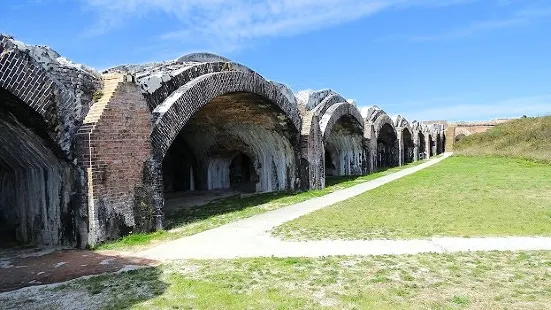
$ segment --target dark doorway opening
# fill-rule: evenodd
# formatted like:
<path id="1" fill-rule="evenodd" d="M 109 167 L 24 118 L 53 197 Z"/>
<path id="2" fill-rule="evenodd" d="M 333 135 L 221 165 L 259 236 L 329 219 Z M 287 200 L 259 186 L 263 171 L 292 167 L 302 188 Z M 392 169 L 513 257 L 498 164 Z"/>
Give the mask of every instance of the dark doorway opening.
<path id="1" fill-rule="evenodd" d="M 230 183 L 231 188 L 243 192 L 256 192 L 256 184 L 258 180 L 253 164 L 253 162 L 250 157 L 243 153 L 239 153 L 233 158 L 229 167 L 229 171 Z"/>
<path id="2" fill-rule="evenodd" d="M 429 152 L 429 156 L 431 157 L 435 155 L 435 142 L 431 134 L 430 136 L 429 134 L 428 138 Z"/>
<path id="3" fill-rule="evenodd" d="M 163 163 L 163 168 L 164 188 L 165 192 L 181 192 L 194 191 L 197 189 L 196 178 L 196 172 L 197 162 L 194 155 L 182 137 L 178 136 L 165 157 Z"/>
<path id="4" fill-rule="evenodd" d="M 402 154 L 404 162 L 404 164 L 407 164 L 413 162 L 414 158 L 414 143 L 412 135 L 410 131 L 406 128 L 404 128 L 402 132 L 403 146 Z"/>
<path id="5" fill-rule="evenodd" d="M 390 168 L 393 167 L 398 166 L 398 156 L 397 137 L 395 131 L 393 127 L 387 123 L 385 123 L 380 130 L 379 135 L 377 141 L 377 150 L 378 158 L 377 156 L 378 166 L 377 164 L 378 169 Z"/>
<path id="6" fill-rule="evenodd" d="M 334 176 L 335 174 L 335 170 L 336 168 L 332 158 L 331 153 L 327 150 L 325 150 L 325 175 L 328 176 Z"/>

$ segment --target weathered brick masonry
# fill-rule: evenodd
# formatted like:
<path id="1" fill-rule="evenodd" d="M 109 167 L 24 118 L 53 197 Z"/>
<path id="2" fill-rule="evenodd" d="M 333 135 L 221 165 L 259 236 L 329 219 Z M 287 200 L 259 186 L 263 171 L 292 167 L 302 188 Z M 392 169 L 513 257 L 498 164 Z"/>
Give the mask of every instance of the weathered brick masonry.
<path id="1" fill-rule="evenodd" d="M 3 236 L 10 236 L 22 242 L 54 245 L 61 244 L 86 244 L 86 218 L 82 208 L 81 193 L 84 182 L 81 172 L 74 162 L 75 155 L 73 149 L 74 136 L 89 108 L 93 92 L 100 87 L 98 75 L 83 66 L 74 64 L 64 59 L 47 47 L 26 45 L 7 36 L 0 35 L 0 128 L 0 219 L 0 225 L 4 231 Z"/>
<path id="2" fill-rule="evenodd" d="M 384 167 L 395 166 L 442 152 L 445 138 L 442 126 L 409 122 L 401 116 L 393 119 L 376 106 L 360 111 L 353 102 L 331 90 L 292 92 L 286 85 L 268 80 L 247 67 L 217 55 L 198 53 L 161 63 L 119 66 L 101 74 L 84 66 L 73 64 L 47 47 L 31 46 L 0 35 L 0 227 L 0 240 L 11 237 L 20 242 L 50 244 L 94 245 L 133 232 L 151 231 L 162 227 L 166 196 L 168 192 L 226 190 L 253 192 L 321 188 L 325 186 L 326 177 L 367 174 Z"/>
<path id="3" fill-rule="evenodd" d="M 131 81 L 117 83 L 118 84 L 97 122 L 86 124 L 80 129 L 78 136 L 78 143 L 79 165 L 86 171 L 87 189 L 83 198 L 89 209 L 89 243 L 93 244 L 99 241 L 116 238 L 122 234 L 126 234 L 134 230 L 141 231 L 152 231 L 156 213 L 151 200 L 152 183 L 148 164 L 152 154 L 150 138 L 152 123 L 151 116 L 145 99 L 141 94 L 137 85 Z"/>

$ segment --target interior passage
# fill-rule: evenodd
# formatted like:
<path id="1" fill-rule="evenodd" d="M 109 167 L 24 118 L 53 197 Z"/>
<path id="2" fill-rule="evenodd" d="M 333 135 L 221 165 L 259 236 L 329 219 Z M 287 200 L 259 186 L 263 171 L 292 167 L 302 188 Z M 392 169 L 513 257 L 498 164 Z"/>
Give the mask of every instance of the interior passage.
<path id="1" fill-rule="evenodd" d="M 241 192 L 268 192 L 295 188 L 295 152 L 292 144 L 297 138 L 297 133 L 290 121 L 272 102 L 260 96 L 249 93 L 232 93 L 215 98 L 192 116 L 173 143 L 163 161 L 163 173 L 165 193 L 175 192 L 212 191 L 229 190 Z"/>
<path id="2" fill-rule="evenodd" d="M 396 132 L 390 124 L 386 123 L 382 126 L 377 139 L 377 167 L 380 169 L 394 167 L 398 165 L 398 149 Z"/>
<path id="3" fill-rule="evenodd" d="M 326 176 L 336 176 L 361 175 L 363 171 L 363 166 L 367 157 L 364 150 L 363 143 L 363 131 L 362 127 L 355 118 L 349 115 L 344 115 L 335 123 L 328 137 L 325 137 L 324 145 L 325 149 L 325 172 Z"/>
<path id="4" fill-rule="evenodd" d="M 65 162 L 49 137 L 45 134 L 47 130 L 40 116 L 4 89 L 0 89 L 0 246 L 11 246 L 21 244 L 32 244 L 55 245 L 75 239 L 73 235 L 75 231 L 74 214 L 75 203 L 71 197 L 75 179 L 73 169 Z"/>
<path id="5" fill-rule="evenodd" d="M 402 157 L 404 161 L 405 165 L 414 161 L 414 144 L 413 137 L 409 129 L 408 128 L 404 128 L 402 132 L 403 146 L 402 153 Z"/>

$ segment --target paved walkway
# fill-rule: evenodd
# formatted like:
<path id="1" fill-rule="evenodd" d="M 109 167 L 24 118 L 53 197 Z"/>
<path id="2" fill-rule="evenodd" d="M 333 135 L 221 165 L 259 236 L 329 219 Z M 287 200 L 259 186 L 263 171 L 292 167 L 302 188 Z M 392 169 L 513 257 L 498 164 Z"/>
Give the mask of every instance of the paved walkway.
<path id="1" fill-rule="evenodd" d="M 414 240 L 355 240 L 351 241 L 337 240 L 305 241 L 283 241 L 270 235 L 270 230 L 275 227 L 304 215 L 358 195 L 433 165 L 449 157 L 452 153 L 447 153 L 440 157 L 436 158 L 420 165 L 405 169 L 392 174 L 323 196 L 224 225 L 217 228 L 194 235 L 169 242 L 131 255 L 145 258 L 159 260 L 196 259 L 214 259 L 248 257 L 314 257 L 336 255 L 371 255 L 394 254 L 412 254 L 434 252 L 451 252 L 487 250 L 551 250 L 551 238 L 537 237 L 479 238 L 437 238 Z"/>

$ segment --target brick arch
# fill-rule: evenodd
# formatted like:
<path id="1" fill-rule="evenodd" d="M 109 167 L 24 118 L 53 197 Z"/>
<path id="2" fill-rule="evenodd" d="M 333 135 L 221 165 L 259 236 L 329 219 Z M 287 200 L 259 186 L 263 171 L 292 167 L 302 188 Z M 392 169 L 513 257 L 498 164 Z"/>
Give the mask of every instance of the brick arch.
<path id="1" fill-rule="evenodd" d="M 331 92 L 315 107 L 313 111 L 320 116 L 326 113 L 327 110 L 332 106 L 339 103 L 347 103 L 346 99 L 340 95 L 334 92 Z"/>
<path id="2" fill-rule="evenodd" d="M 408 129 L 411 134 L 413 135 L 413 131 L 412 126 L 406 118 L 400 115 L 398 115 L 395 119 L 394 124 L 395 122 L 395 128 L 399 128 L 403 129 L 404 128 Z"/>
<path id="3" fill-rule="evenodd" d="M 398 115 L 394 120 L 396 130 L 402 132 L 406 129 L 411 137 L 411 142 L 413 143 L 415 139 L 415 134 L 413 126 L 409 122 L 406 118 L 400 115 Z"/>
<path id="4" fill-rule="evenodd" d="M 357 121 L 357 123 L 362 133 L 364 130 L 364 124 L 363 119 L 357 107 L 347 102 L 342 102 L 335 104 L 331 105 L 325 112 L 322 117 L 320 121 L 320 129 L 324 142 L 330 135 L 334 125 L 344 116 L 348 115 Z"/>
<path id="5" fill-rule="evenodd" d="M 161 104 L 173 93 L 179 88 L 195 79 L 207 74 L 219 72 L 232 71 L 236 71 L 253 74 L 257 74 L 255 71 L 243 65 L 229 61 L 221 61 L 225 58 L 195 58 L 196 54 L 189 54 L 178 59 L 182 61 L 189 61 L 208 60 L 211 62 L 196 62 L 182 69 L 170 74 L 159 72 L 141 77 L 138 80 L 151 111 Z"/>
<path id="6" fill-rule="evenodd" d="M 307 90 L 301 91 L 296 94 L 297 99 L 300 105 L 304 106 L 305 110 L 310 111 L 314 111 L 322 102 L 325 99 L 329 96 L 336 94 L 333 90 L 329 89 L 316 90 L 318 91 Z"/>
<path id="7" fill-rule="evenodd" d="M 151 136 L 152 144 L 157 156 L 163 158 L 176 137 L 188 121 L 196 112 L 215 98 L 229 93 L 242 92 L 251 93 L 268 99 L 283 112 L 295 132 L 300 132 L 301 120 L 296 104 L 290 101 L 286 95 L 274 84 L 267 81 L 258 74 L 235 71 L 229 71 L 205 74 L 182 86 L 153 111 L 155 122 Z"/>
<path id="8" fill-rule="evenodd" d="M 15 115 L 19 114 L 18 109 L 26 109 L 35 113 L 44 125 L 40 132 L 54 141 L 68 159 L 73 159 L 72 148 L 75 136 L 81 124 L 89 109 L 94 91 L 99 88 L 101 83 L 97 74 L 93 70 L 77 66 L 73 66 L 70 62 L 58 61 L 59 54 L 47 47 L 28 45 L 14 40 L 8 36 L 0 35 L 0 88 L 17 98 L 19 102 L 16 106 L 12 105 L 9 111 Z"/>
<path id="9" fill-rule="evenodd" d="M 56 80 L 52 79 L 45 69 L 23 48 L 8 37 L 0 35 L 0 227 L 0 235 L 7 230 L 17 242 L 48 245 L 73 244 L 83 237 L 77 229 L 80 219 L 74 202 L 79 200 L 80 182 L 75 176 L 77 172 L 68 161 L 71 157 L 72 132 L 65 127 L 66 120 L 75 115 L 64 115 L 65 110 L 59 106 L 60 101 L 74 99 Z"/>
<path id="10" fill-rule="evenodd" d="M 0 73 L 0 88 L 14 97 L 18 99 L 16 103 L 11 100 L 7 100 L 7 109 L 15 115 L 21 114 L 21 110 L 32 110 L 36 116 L 34 122 L 38 118 L 44 123 L 44 127 L 49 137 L 56 141 L 60 132 L 56 132 L 56 126 L 61 123 L 56 110 L 56 102 L 57 98 L 62 92 L 61 90 L 47 74 L 45 70 L 31 58 L 31 56 L 21 51 L 14 49 L 7 50 L 3 44 L 0 47 Z M 28 117 L 23 117 L 22 122 L 28 121 Z"/>
<path id="11" fill-rule="evenodd" d="M 423 133 L 423 129 L 421 123 L 418 122 L 414 120 L 414 121 L 410 123 L 411 128 L 412 132 L 412 135 L 417 138 L 418 138 L 420 133 L 422 134 Z"/>
<path id="12" fill-rule="evenodd" d="M 369 110 L 366 120 L 369 124 L 373 126 L 375 137 L 373 138 L 377 139 L 382 128 L 387 123 L 392 129 L 395 136 L 397 136 L 396 127 L 394 123 L 388 114 L 384 111 L 377 107 L 376 108 L 370 111 Z"/>
<path id="13" fill-rule="evenodd" d="M 330 89 L 325 89 L 321 90 L 315 91 L 308 90 L 299 92 L 296 96 L 297 104 L 304 108 L 306 113 L 303 113 L 302 135 L 309 135 L 311 130 L 310 131 L 312 125 L 319 126 L 319 123 L 329 107 L 335 104 L 346 102 L 346 100 L 342 96 Z M 316 122 L 316 124 L 312 123 Z"/>

